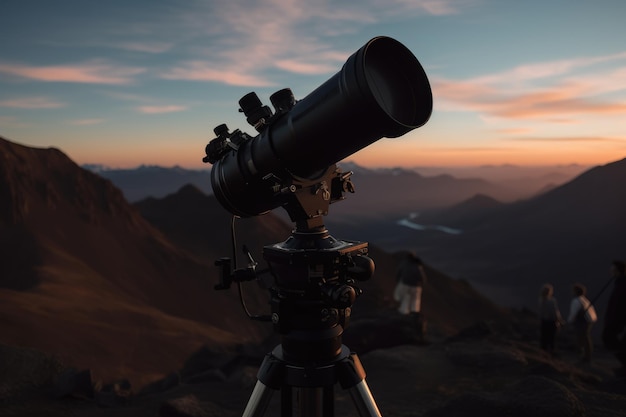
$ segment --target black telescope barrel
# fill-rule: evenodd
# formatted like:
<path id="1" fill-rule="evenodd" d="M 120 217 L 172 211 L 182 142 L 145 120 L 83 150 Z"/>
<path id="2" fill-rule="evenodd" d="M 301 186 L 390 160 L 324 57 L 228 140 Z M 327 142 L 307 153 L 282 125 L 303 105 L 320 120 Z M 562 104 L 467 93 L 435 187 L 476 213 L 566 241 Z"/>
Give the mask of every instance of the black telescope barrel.
<path id="1" fill-rule="evenodd" d="M 257 215 L 279 206 L 266 191 L 259 188 L 265 175 L 287 172 L 300 177 L 311 178 L 322 171 L 383 137 L 395 138 L 424 125 L 431 116 L 433 102 L 430 84 L 423 68 L 415 56 L 401 42 L 389 37 L 381 36 L 372 39 L 348 58 L 341 70 L 304 98 L 296 103 L 291 110 L 276 119 L 257 136 L 242 145 L 238 151 L 228 154 L 212 167 L 212 184 L 214 193 L 223 206 L 236 215 L 245 216 Z"/>
<path id="2" fill-rule="evenodd" d="M 267 132 L 267 138 L 279 159 L 294 173 L 305 176 L 339 161 L 383 137 L 395 138 L 423 125 L 428 121 L 432 111 L 432 93 L 426 74 L 415 56 L 401 43 L 389 37 L 378 37 L 371 40 L 349 58 L 339 72 L 295 105 L 290 112 L 274 123 Z"/>

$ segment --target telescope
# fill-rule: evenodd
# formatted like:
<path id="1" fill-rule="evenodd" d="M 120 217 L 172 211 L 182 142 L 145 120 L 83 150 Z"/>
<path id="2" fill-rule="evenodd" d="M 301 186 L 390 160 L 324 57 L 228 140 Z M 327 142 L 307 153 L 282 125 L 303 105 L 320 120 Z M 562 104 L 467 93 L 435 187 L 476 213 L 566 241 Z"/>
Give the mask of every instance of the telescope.
<path id="1" fill-rule="evenodd" d="M 432 112 L 432 95 L 426 74 L 415 56 L 401 43 L 389 37 L 376 37 L 348 58 L 342 69 L 303 99 L 297 102 L 289 88 L 278 91 L 269 97 L 275 109 L 275 114 L 267 106 L 263 106 L 255 93 L 249 93 L 239 101 L 243 113 L 259 133 L 255 138 L 237 130 L 231 133 L 225 124 L 214 129 L 217 136 L 207 147 L 204 161 L 212 163 L 211 183 L 216 198 L 230 212 L 242 218 L 259 215 L 285 204 L 289 198 L 291 178 L 314 179 L 322 175 L 327 168 L 383 137 L 396 138 L 426 123 Z"/>
<path id="2" fill-rule="evenodd" d="M 403 44 L 389 37 L 381 36 L 372 39 L 348 58 L 341 70 L 301 100 L 296 100 L 289 87 L 270 95 L 273 111 L 252 92 L 239 99 L 240 110 L 258 133 L 254 136 L 222 124 L 213 129 L 216 136 L 205 148 L 204 162 L 212 164 L 211 183 L 214 194 L 220 204 L 236 218 L 263 215 L 280 206 L 286 210 L 295 227 L 286 241 L 264 246 L 263 256 L 274 279 L 270 292 L 271 315 L 253 316 L 244 308 L 249 317 L 273 322 L 274 329 L 282 338 L 281 344 L 265 357 L 258 374 L 258 380 L 243 415 L 247 417 L 262 416 L 269 403 L 272 390 L 282 390 L 282 416 L 292 416 L 294 400 L 298 403 L 300 416 L 332 416 L 333 386 L 338 382 L 349 392 L 361 416 L 381 416 L 365 381 L 365 373 L 356 354 L 342 344 L 342 335 L 349 323 L 353 303 L 362 292 L 357 282 L 369 280 L 374 275 L 375 264 L 368 256 L 368 242 L 338 240 L 330 235 L 323 222 L 331 204 L 344 199 L 344 194 L 355 190 L 351 178 L 353 172 L 341 172 L 336 163 L 382 138 L 396 138 L 424 125 L 432 113 L 432 92 L 425 72 L 418 60 Z M 216 289 L 227 289 L 234 281 L 241 287 L 242 282 L 257 279 L 256 263 L 245 248 L 250 262 L 246 268 L 238 268 L 226 257 L 215 262 L 221 269 L 221 277 Z"/>

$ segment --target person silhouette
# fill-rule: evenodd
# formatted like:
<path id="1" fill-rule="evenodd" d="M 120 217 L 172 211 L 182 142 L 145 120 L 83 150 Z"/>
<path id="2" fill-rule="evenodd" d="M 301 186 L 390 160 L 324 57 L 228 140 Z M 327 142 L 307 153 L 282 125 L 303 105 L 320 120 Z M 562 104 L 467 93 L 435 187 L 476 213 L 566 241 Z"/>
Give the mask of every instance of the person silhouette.
<path id="1" fill-rule="evenodd" d="M 560 312 L 556 298 L 554 296 L 554 288 L 552 284 L 546 283 L 541 287 L 539 301 L 539 308 L 538 308 L 540 323 L 540 347 L 551 355 L 555 355 L 556 343 L 556 336 L 560 327 L 564 322 Z"/>
<path id="2" fill-rule="evenodd" d="M 409 315 L 413 317 L 415 322 L 418 340 L 423 341 L 425 332 L 425 321 L 422 314 L 422 298 L 423 288 L 427 280 L 422 260 L 413 252 L 405 252 L 404 258 L 399 261 L 396 274 L 397 282 L 394 292 L 394 299 L 399 303 L 398 312 L 403 315 Z"/>
<path id="3" fill-rule="evenodd" d="M 626 265 L 623 261 L 615 260 L 611 266 L 610 273 L 613 280 L 614 278 L 614 285 L 608 301 L 604 316 L 604 322 L 602 334 L 602 339 L 606 348 L 611 351 L 619 362 L 621 366 L 615 370 L 616 376 L 622 377 L 626 377 L 626 335 L 624 334 L 626 329 Z"/>
<path id="4" fill-rule="evenodd" d="M 567 322 L 572 325 L 576 336 L 576 340 L 583 353 L 581 362 L 591 362 L 591 357 L 593 350 L 593 342 L 591 336 L 591 329 L 593 325 L 597 320 L 597 315 L 594 307 L 586 296 L 587 290 L 583 284 L 575 283 L 572 287 L 573 297 L 570 304 L 570 308 Z"/>

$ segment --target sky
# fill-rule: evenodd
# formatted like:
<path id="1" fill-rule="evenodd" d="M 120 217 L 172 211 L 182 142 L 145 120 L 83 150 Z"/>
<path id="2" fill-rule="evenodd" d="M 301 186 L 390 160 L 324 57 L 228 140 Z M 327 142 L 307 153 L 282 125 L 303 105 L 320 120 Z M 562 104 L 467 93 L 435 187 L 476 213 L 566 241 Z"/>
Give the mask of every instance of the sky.
<path id="1" fill-rule="evenodd" d="M 428 123 L 396 139 L 383 138 L 346 158 L 366 167 L 605 164 L 626 157 L 626 4 L 623 0 L 527 0 L 360 0 L 356 2 L 323 0 L 0 0 L 0 136 L 31 147 L 58 147 L 78 164 L 102 164 L 112 168 L 132 168 L 143 164 L 203 168 L 204 149 L 219 123 L 256 135 L 238 110 L 240 97 L 254 91 L 267 106 L 271 93 L 289 87 L 300 100 L 341 70 L 348 57 L 376 36 L 390 36 L 405 45 L 424 67 L 433 93 L 433 111 Z"/>

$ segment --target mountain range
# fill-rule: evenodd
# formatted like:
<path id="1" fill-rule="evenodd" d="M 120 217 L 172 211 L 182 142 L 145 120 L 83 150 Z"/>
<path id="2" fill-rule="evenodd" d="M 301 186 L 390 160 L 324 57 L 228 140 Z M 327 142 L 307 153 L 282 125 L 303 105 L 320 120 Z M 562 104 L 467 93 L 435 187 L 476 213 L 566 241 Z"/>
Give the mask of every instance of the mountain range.
<path id="1" fill-rule="evenodd" d="M 369 209 L 378 212 L 400 212 L 405 208 L 419 209 L 446 206 L 460 202 L 478 193 L 482 193 L 505 202 L 512 201 L 528 197 L 562 184 L 584 171 L 585 167 L 577 165 L 541 167 L 501 166 L 488 166 L 473 168 L 450 167 L 442 168 L 427 167 L 403 168 L 366 168 L 350 161 L 344 161 L 339 164 L 342 171 L 350 171 L 354 173 L 353 179 L 358 191 L 353 197 L 359 201 L 366 201 L 370 206 L 373 201 L 384 199 L 388 204 L 380 204 Z M 133 203 L 149 197 L 161 198 L 178 191 L 183 185 L 192 184 L 207 194 L 212 194 L 210 180 L 210 165 L 205 169 L 188 169 L 176 166 L 172 167 L 150 166 L 144 165 L 130 169 L 118 169 L 96 164 L 85 164 L 84 168 L 112 181 L 114 185 L 121 190 L 128 201 Z M 336 215 L 340 215 L 340 208 Z"/>
<path id="2" fill-rule="evenodd" d="M 565 315 L 571 296 L 571 285 L 578 281 L 588 287 L 588 296 L 595 301 L 601 312 L 608 297 L 608 290 L 603 291 L 609 280 L 608 270 L 613 259 L 626 259 L 626 186 L 626 158 L 585 171 L 567 183 L 530 198 L 505 204 L 487 195 L 476 195 L 461 203 L 443 208 L 428 210 L 417 210 L 400 217 L 370 220 L 367 229 L 347 222 L 328 222 L 343 234 L 370 241 L 387 249 L 409 248 L 419 253 L 433 265 L 454 277 L 466 279 L 483 293 L 500 304 L 512 307 L 524 306 L 534 308 L 539 289 L 544 282 L 553 283 Z M 408 221 L 421 227 L 406 228 Z M 440 226 L 457 232 L 446 234 Z"/>
<path id="3" fill-rule="evenodd" d="M 97 174 L 102 177 L 111 180 L 114 185 L 121 190 L 128 202 L 135 202 L 149 197 L 162 198 L 177 191 L 182 187 L 189 184 L 194 185 L 209 195 L 212 191 L 210 183 L 210 170 L 188 169 L 177 166 L 165 168 L 160 166 L 144 165 L 131 169 L 115 169 L 97 164 L 87 164 L 82 167 Z"/>

